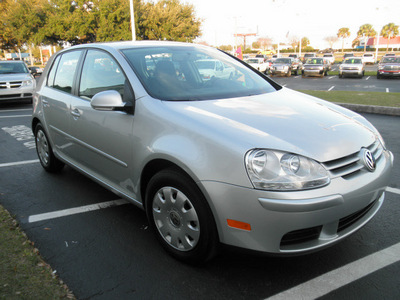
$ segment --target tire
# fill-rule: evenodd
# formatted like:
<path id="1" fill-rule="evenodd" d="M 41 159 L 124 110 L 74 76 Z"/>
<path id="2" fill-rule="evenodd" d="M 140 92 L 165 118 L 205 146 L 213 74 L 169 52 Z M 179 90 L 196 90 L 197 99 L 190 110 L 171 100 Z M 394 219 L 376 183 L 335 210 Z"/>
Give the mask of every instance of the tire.
<path id="1" fill-rule="evenodd" d="M 40 123 L 38 123 L 35 128 L 35 140 L 36 150 L 41 164 L 44 169 L 49 172 L 58 172 L 64 167 L 64 163 L 55 157 L 48 139 L 47 135 L 45 131 Z"/>
<path id="2" fill-rule="evenodd" d="M 150 226 L 155 233 L 158 240 L 166 251 L 175 258 L 186 263 L 198 265 L 212 259 L 217 254 L 218 242 L 218 236 L 214 218 L 205 198 L 197 186 L 188 176 L 177 170 L 171 168 L 163 170 L 153 176 L 149 182 L 146 191 L 145 203 L 147 216 Z"/>

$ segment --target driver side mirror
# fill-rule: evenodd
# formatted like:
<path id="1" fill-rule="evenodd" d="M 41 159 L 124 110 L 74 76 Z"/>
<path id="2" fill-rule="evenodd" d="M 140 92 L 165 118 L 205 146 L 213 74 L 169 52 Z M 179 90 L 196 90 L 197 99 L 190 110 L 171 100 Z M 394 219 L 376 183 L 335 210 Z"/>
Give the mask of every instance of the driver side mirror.
<path id="1" fill-rule="evenodd" d="M 125 104 L 127 103 L 123 102 L 123 101 L 120 93 L 114 90 L 106 90 L 108 91 L 103 91 L 98 93 L 94 95 L 91 101 L 91 105 L 93 109 L 103 111 L 123 111 L 130 112 L 130 107 Z"/>

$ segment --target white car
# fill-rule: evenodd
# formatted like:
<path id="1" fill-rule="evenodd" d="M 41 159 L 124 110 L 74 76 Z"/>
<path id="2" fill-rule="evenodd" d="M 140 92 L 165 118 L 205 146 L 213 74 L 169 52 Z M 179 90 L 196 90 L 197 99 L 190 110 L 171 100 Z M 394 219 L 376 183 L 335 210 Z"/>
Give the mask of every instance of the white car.
<path id="1" fill-rule="evenodd" d="M 376 62 L 375 55 L 372 53 L 364 53 L 363 56 L 363 62 L 366 64 L 375 64 Z"/>
<path id="2" fill-rule="evenodd" d="M 199 72 L 202 77 L 203 81 L 207 81 L 213 78 L 230 79 L 232 79 L 234 75 L 234 68 L 215 59 L 201 59 L 194 62 L 199 70 Z"/>
<path id="3" fill-rule="evenodd" d="M 335 62 L 335 58 L 333 53 L 326 53 L 322 56 L 331 64 L 334 64 Z"/>
<path id="4" fill-rule="evenodd" d="M 263 73 L 266 73 L 269 69 L 269 63 L 264 62 L 264 59 L 260 58 L 249 58 L 244 61 L 252 67 Z"/>

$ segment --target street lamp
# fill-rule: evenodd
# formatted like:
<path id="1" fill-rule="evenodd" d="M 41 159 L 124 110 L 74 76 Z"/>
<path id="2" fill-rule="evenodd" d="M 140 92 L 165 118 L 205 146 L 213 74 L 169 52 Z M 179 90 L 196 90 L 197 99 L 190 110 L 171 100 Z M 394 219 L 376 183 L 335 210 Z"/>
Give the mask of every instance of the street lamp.
<path id="1" fill-rule="evenodd" d="M 130 0 L 130 9 L 131 21 L 132 37 L 132 41 L 135 41 L 136 39 L 135 26 L 134 13 L 133 0 Z"/>

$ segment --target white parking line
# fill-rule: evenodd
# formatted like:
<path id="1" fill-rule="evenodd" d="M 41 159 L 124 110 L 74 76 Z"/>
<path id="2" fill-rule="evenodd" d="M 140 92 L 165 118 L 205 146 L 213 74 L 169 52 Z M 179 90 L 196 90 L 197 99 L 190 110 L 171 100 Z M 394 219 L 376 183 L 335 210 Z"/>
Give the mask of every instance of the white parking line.
<path id="1" fill-rule="evenodd" d="M 128 201 L 121 199 L 111 201 L 94 204 L 85 206 L 78 207 L 51 212 L 40 214 L 29 216 L 28 221 L 30 223 L 32 223 L 52 219 L 73 215 L 88 212 L 106 208 L 108 208 L 122 205 L 130 203 Z"/>
<path id="2" fill-rule="evenodd" d="M 387 187 L 386 190 L 388 192 L 398 194 L 400 195 L 400 189 L 393 188 L 391 187 Z"/>
<path id="3" fill-rule="evenodd" d="M 6 163 L 0 164 L 0 168 L 2 167 L 6 167 L 22 165 L 27 164 L 37 163 L 40 161 L 37 159 L 35 160 L 31 160 L 16 162 Z"/>
<path id="4" fill-rule="evenodd" d="M 370 76 L 369 76 L 364 80 L 369 80 Z"/>
<path id="5" fill-rule="evenodd" d="M 334 89 L 335 86 L 332 86 L 332 87 L 327 90 L 330 91 L 333 89 Z"/>
<path id="6" fill-rule="evenodd" d="M 0 118 L 10 118 L 25 117 L 32 117 L 32 115 L 14 115 L 12 116 L 0 116 Z"/>
<path id="7" fill-rule="evenodd" d="M 386 93 L 389 93 L 389 88 L 386 88 Z"/>
<path id="8" fill-rule="evenodd" d="M 1 113 L 6 112 L 13 112 L 28 111 L 32 111 L 32 109 L 16 109 L 14 110 L 2 110 L 0 111 Z"/>
<path id="9" fill-rule="evenodd" d="M 392 264 L 400 261 L 400 243 L 397 244 L 348 264 L 337 269 L 329 272 L 281 293 L 266 299 L 269 300 L 304 299 L 315 299 L 323 296 L 346 285 Z"/>

